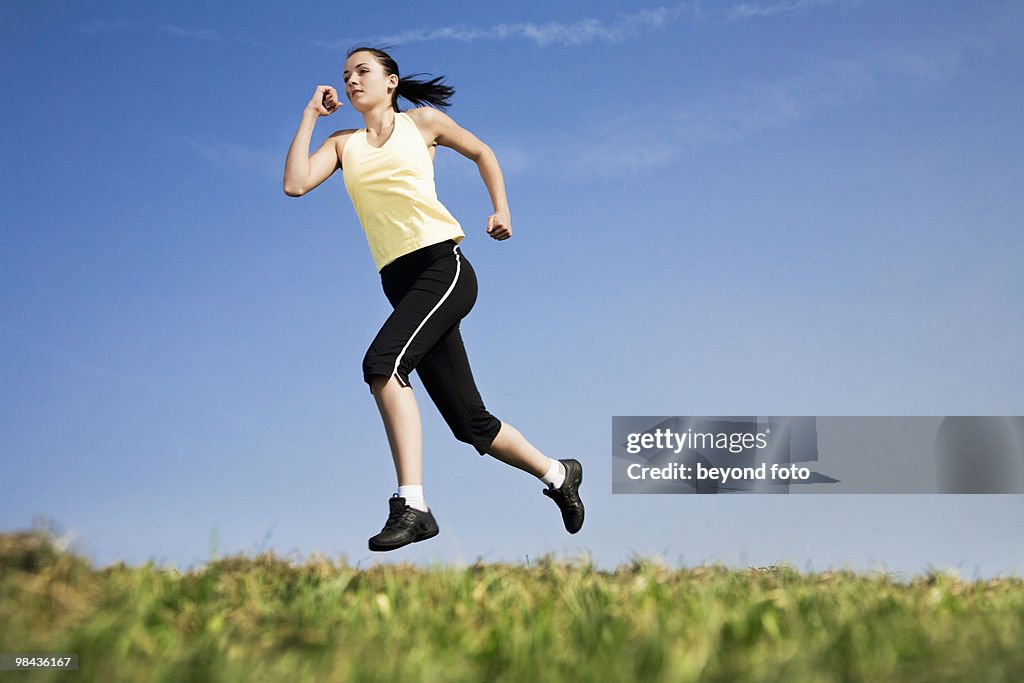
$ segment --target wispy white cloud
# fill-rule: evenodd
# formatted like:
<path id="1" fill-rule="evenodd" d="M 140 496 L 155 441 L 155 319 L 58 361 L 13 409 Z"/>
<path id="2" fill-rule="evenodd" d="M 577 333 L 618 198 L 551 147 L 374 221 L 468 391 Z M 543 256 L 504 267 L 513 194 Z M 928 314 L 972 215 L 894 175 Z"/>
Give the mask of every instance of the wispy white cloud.
<path id="1" fill-rule="evenodd" d="M 444 40 L 466 42 L 485 40 L 525 39 L 542 46 L 556 45 L 577 46 L 599 43 L 616 43 L 639 37 L 668 27 L 682 20 L 732 22 L 749 20 L 781 13 L 803 11 L 821 7 L 856 4 L 864 0 L 783 0 L 770 3 L 743 2 L 722 8 L 705 8 L 696 0 L 687 0 L 673 5 L 656 7 L 619 15 L 613 19 L 582 18 L 574 21 L 525 22 L 503 23 L 485 27 L 463 25 L 415 28 L 392 34 L 362 39 L 342 39 L 330 41 L 312 41 L 315 47 L 331 50 L 346 49 L 358 43 L 396 45 Z"/>
<path id="2" fill-rule="evenodd" d="M 784 128 L 866 100 L 893 89 L 940 87 L 954 78 L 962 63 L 961 48 L 943 45 L 930 47 L 900 47 L 856 58 L 823 60 L 815 66 L 790 77 L 740 85 L 729 90 L 710 94 L 688 105 L 665 109 L 662 105 L 582 126 L 567 144 L 564 139 L 548 141 L 542 148 L 528 151 L 517 161 L 518 168 L 578 176 L 605 175 L 674 163 L 701 146 L 734 143 L 767 131 Z"/>
<path id="3" fill-rule="evenodd" d="M 725 17 L 727 21 L 741 21 L 779 14 L 813 9 L 818 7 L 853 4 L 860 0 L 783 0 L 775 3 L 762 3 L 744 2 L 734 5 L 727 10 Z"/>
<path id="4" fill-rule="evenodd" d="M 622 15 L 610 22 L 592 18 L 586 18 L 571 22 L 551 22 L 539 23 L 527 22 L 499 24 L 487 29 L 445 27 L 438 29 L 408 31 L 390 36 L 382 36 L 379 41 L 395 44 L 443 39 L 466 41 L 485 39 L 525 38 L 543 46 L 554 44 L 575 46 L 599 42 L 620 42 L 666 26 L 692 10 L 692 3 L 682 3 L 673 7 L 663 7 Z"/>
<path id="5" fill-rule="evenodd" d="M 442 40 L 451 40 L 465 42 L 522 38 L 543 46 L 555 44 L 573 46 L 602 42 L 609 43 L 621 42 L 670 25 L 684 17 L 699 18 L 701 9 L 698 2 L 685 1 L 675 5 L 658 7 L 620 15 L 612 20 L 585 18 L 568 22 L 521 22 L 497 24 L 489 27 L 476 27 L 463 25 L 412 29 L 389 35 L 384 35 L 366 39 L 368 43 L 393 45 Z M 349 47 L 359 41 L 345 39 L 333 41 L 314 41 L 314 46 L 330 49 Z"/>
<path id="6" fill-rule="evenodd" d="M 158 26 L 161 32 L 177 37 L 189 39 L 194 39 L 212 41 L 219 41 L 223 38 L 217 31 L 209 29 L 187 29 L 179 27 L 175 25 L 165 23 Z"/>

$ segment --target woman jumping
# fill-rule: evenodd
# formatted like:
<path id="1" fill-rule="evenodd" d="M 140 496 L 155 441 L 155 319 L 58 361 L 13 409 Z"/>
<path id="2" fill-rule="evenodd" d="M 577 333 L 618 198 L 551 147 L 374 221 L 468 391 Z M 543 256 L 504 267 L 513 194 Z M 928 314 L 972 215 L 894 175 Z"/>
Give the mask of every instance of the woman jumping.
<path id="1" fill-rule="evenodd" d="M 501 171 L 493 150 L 443 112 L 454 92 L 440 77 L 425 81 L 400 77 L 397 64 L 385 51 L 362 46 L 348 52 L 343 72 L 344 92 L 355 110 L 362 114 L 365 128 L 335 131 L 311 156 L 308 149 L 316 120 L 343 107 L 333 86 L 319 85 L 306 107 L 287 156 L 284 173 L 284 193 L 297 198 L 315 188 L 340 168 L 344 182 L 367 238 L 386 296 L 394 309 L 374 339 L 363 360 L 363 374 L 382 416 L 396 471 L 399 490 L 389 499 L 390 514 L 381 532 L 368 540 L 371 551 L 387 551 L 436 536 L 439 528 L 424 498 L 422 482 L 422 434 L 419 410 L 408 377 L 413 369 L 457 439 L 503 462 L 534 475 L 548 486 L 542 492 L 558 504 L 566 531 L 576 534 L 584 523 L 584 506 L 577 492 L 583 477 L 582 464 L 574 459 L 553 460 L 540 452 L 516 429 L 487 412 L 474 381 L 458 326 L 477 300 L 477 279 L 459 244 L 465 236 L 459 224 L 436 197 L 433 163 L 437 145 L 449 147 L 476 163 L 495 210 L 487 219 L 486 233 L 498 242 L 511 237 L 511 220 Z M 400 96 L 416 105 L 429 104 L 401 112 L 397 103 Z"/>

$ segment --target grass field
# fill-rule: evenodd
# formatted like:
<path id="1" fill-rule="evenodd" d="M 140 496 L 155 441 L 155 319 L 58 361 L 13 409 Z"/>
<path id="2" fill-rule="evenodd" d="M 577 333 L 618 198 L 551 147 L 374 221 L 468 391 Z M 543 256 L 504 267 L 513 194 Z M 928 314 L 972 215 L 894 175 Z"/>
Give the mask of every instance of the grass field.
<path id="1" fill-rule="evenodd" d="M 586 562 L 546 558 L 528 565 L 479 564 L 462 567 L 383 565 L 361 569 L 317 556 L 299 564 L 271 554 L 223 558 L 189 573 L 148 564 L 94 569 L 84 557 L 60 550 L 46 533 L 0 534 L 0 653 L 78 653 L 79 671 L 0 672 L 3 681 L 385 681 L 390 682 L 529 681 L 1014 681 L 1024 681 L 1024 580 L 1017 577 L 970 582 L 939 572 L 904 581 L 843 571 L 801 573 L 787 565 L 738 571 L 714 565 L 672 570 L 642 559 L 602 572 Z"/>

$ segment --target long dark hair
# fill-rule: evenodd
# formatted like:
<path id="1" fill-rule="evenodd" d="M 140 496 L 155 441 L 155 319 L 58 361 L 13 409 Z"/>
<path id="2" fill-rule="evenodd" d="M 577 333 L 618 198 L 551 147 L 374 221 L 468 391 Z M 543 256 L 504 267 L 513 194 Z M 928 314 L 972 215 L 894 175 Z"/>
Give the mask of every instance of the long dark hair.
<path id="1" fill-rule="evenodd" d="M 392 95 L 392 105 L 395 112 L 401 111 L 397 104 L 398 97 L 402 97 L 416 105 L 428 105 L 441 109 L 450 107 L 450 98 L 455 94 L 454 88 L 443 83 L 444 76 L 435 77 L 429 80 L 419 80 L 412 77 L 400 77 L 398 66 L 394 59 L 386 52 L 377 48 L 361 46 L 349 50 L 346 57 L 350 57 L 354 53 L 364 51 L 373 54 L 383 68 L 386 75 L 399 75 L 399 83 Z M 419 76 L 428 74 L 413 74 Z"/>

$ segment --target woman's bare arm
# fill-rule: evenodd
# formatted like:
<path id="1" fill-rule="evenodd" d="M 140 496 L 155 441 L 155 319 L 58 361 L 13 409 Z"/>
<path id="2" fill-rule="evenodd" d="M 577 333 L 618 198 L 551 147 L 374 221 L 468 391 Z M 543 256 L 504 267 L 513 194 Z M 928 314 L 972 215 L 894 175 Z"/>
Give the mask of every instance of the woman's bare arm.
<path id="1" fill-rule="evenodd" d="M 470 132 L 461 127 L 445 113 L 429 106 L 409 111 L 418 126 L 439 144 L 453 149 L 476 163 L 481 176 L 488 191 L 494 208 L 494 213 L 489 217 L 486 232 L 495 239 L 502 240 L 511 236 L 511 220 L 502 171 L 496 157 L 491 148 Z"/>
<path id="2" fill-rule="evenodd" d="M 337 110 L 341 105 L 333 88 L 329 86 L 318 86 L 313 98 L 303 111 L 302 120 L 288 151 L 284 171 L 283 188 L 286 195 L 295 197 L 303 195 L 318 186 L 341 166 L 341 152 L 344 141 L 353 130 L 338 131 L 329 136 L 313 155 L 309 156 L 309 146 L 316 120 Z"/>

